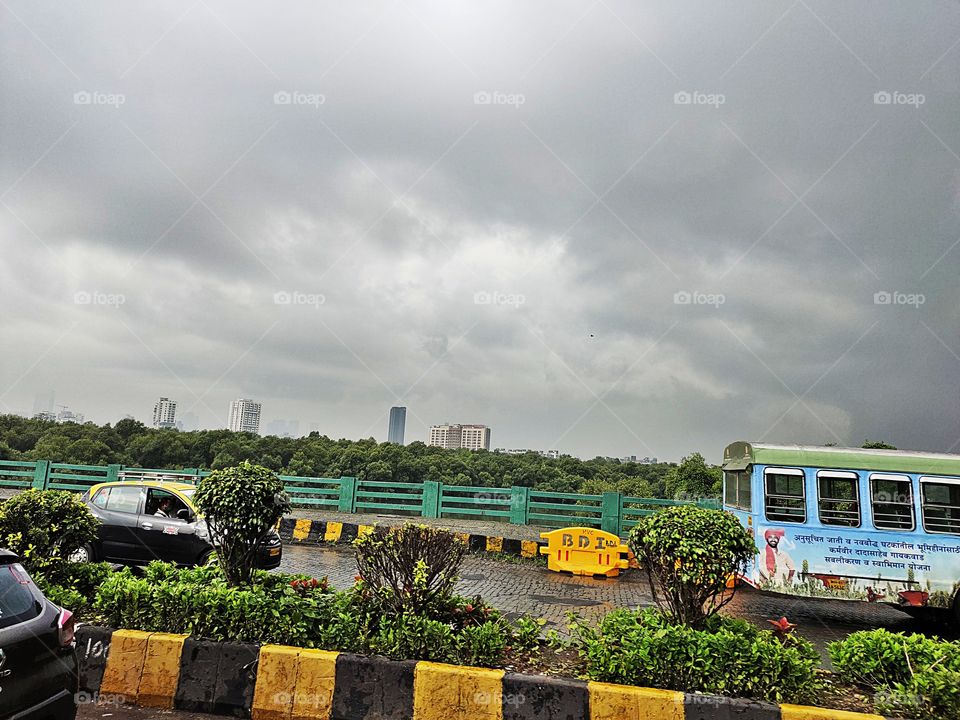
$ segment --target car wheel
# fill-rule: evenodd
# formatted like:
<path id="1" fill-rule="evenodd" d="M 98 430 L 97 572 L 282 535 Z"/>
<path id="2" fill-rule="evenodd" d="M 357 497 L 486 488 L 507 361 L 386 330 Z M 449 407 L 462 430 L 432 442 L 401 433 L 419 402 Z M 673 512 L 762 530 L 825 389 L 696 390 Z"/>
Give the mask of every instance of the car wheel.
<path id="1" fill-rule="evenodd" d="M 218 560 L 215 550 L 211 549 L 204 552 L 199 558 L 198 565 L 202 566 L 213 565 L 217 564 Z"/>
<path id="2" fill-rule="evenodd" d="M 95 562 L 95 553 L 92 545 L 88 543 L 75 550 L 68 556 L 68 560 L 75 563 L 90 562 Z"/>

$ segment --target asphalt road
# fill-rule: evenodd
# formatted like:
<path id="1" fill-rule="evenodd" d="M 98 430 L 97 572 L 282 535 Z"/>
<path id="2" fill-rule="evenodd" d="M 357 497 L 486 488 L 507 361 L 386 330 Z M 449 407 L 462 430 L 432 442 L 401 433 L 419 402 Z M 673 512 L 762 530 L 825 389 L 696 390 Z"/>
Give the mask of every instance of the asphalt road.
<path id="1" fill-rule="evenodd" d="M 467 596 L 481 595 L 485 600 L 509 616 L 525 614 L 546 619 L 548 627 L 564 632 L 567 612 L 573 610 L 592 623 L 617 607 L 637 608 L 653 605 L 653 599 L 644 577 L 639 571 L 629 571 L 615 580 L 557 574 L 529 561 L 511 562 L 489 558 L 480 553 L 466 556 L 457 590 Z M 784 616 L 798 625 L 797 632 L 812 641 L 826 661 L 826 645 L 855 631 L 883 627 L 893 630 L 957 637 L 956 631 L 941 622 L 921 622 L 889 605 L 826 599 L 811 599 L 769 594 L 746 589 L 737 592 L 733 601 L 723 609 L 723 613 L 746 619 L 763 628 L 770 628 L 766 621 Z M 344 588 L 353 584 L 356 568 L 352 549 L 348 546 L 326 545 L 285 545 L 281 571 L 309 574 L 318 578 L 327 576 L 333 588 Z"/>

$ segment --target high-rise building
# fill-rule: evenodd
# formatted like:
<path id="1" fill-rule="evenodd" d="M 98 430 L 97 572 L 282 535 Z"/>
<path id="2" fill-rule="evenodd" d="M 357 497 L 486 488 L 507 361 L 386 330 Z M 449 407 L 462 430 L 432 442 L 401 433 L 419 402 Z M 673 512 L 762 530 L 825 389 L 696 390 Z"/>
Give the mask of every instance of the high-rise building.
<path id="1" fill-rule="evenodd" d="M 165 397 L 161 397 L 154 406 L 153 413 L 153 428 L 172 428 L 176 426 L 176 402 Z"/>
<path id="2" fill-rule="evenodd" d="M 230 403 L 230 410 L 228 426 L 229 429 L 236 432 L 249 432 L 258 434 L 259 430 L 261 411 L 261 404 L 248 399 L 238 399 Z"/>
<path id="3" fill-rule="evenodd" d="M 395 406 L 390 409 L 388 431 L 388 442 L 404 445 L 405 423 L 406 407 Z"/>
<path id="4" fill-rule="evenodd" d="M 461 426 L 461 447 L 472 450 L 484 449 L 489 451 L 490 447 L 491 433 L 491 429 L 485 425 L 479 424 Z"/>
<path id="5" fill-rule="evenodd" d="M 427 445 L 452 449 L 464 448 L 473 450 L 490 449 L 491 429 L 483 424 L 447 424 L 431 426 Z"/>

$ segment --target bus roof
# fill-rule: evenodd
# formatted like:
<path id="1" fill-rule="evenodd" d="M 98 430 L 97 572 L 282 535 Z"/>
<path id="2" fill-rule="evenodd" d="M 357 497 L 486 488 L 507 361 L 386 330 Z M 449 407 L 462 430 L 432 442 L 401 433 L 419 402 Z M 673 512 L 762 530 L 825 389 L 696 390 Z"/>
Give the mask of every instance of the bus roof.
<path id="1" fill-rule="evenodd" d="M 724 449 L 723 470 L 742 470 L 753 464 L 881 471 L 960 476 L 960 455 L 911 451 L 802 445 L 780 445 L 739 441 L 730 444 Z"/>

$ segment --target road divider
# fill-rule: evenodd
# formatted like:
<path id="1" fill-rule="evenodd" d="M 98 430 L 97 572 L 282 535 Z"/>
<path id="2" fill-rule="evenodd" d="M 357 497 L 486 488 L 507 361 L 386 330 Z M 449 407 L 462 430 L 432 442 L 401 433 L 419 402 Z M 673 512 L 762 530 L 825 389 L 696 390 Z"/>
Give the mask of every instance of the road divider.
<path id="1" fill-rule="evenodd" d="M 375 525 L 350 523 L 289 517 L 281 519 L 278 528 L 282 541 L 294 544 L 314 544 L 323 543 L 348 544 L 357 538 L 373 532 L 379 526 Z M 502 554 L 530 559 L 538 557 L 540 547 L 545 547 L 545 543 L 534 540 L 524 540 L 493 535 L 453 532 L 467 546 L 470 552 Z M 410 518 L 410 522 L 416 522 L 416 518 Z"/>
<path id="2" fill-rule="evenodd" d="M 247 717 L 257 720 L 372 720 L 391 717 L 418 720 L 778 720 L 883 720 L 880 716 L 792 705 L 775 705 L 745 700 L 518 673 L 421 661 L 405 661 L 277 645 L 253 645 L 199 640 L 179 635 L 83 626 L 77 632 L 81 690 L 84 697 L 115 697 L 119 703 Z"/>

